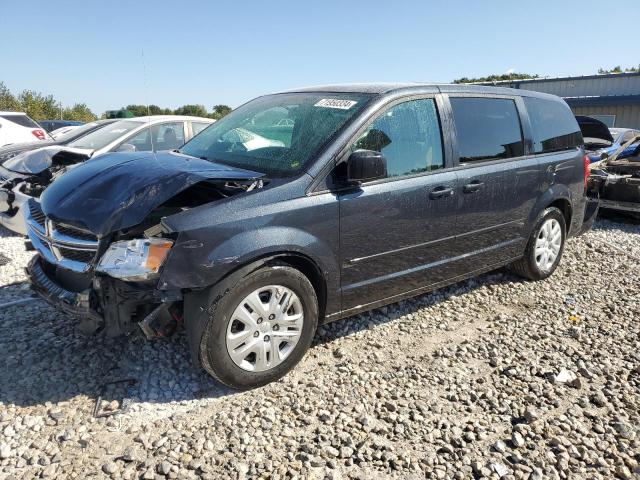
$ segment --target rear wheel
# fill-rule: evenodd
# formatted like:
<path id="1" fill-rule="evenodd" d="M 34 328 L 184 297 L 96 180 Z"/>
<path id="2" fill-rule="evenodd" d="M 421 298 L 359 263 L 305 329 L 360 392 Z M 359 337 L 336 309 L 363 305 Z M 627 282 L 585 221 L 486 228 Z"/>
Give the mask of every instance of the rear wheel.
<path id="1" fill-rule="evenodd" d="M 200 346 L 201 363 L 207 372 L 226 385 L 240 390 L 258 387 L 282 377 L 298 363 L 310 345 L 317 327 L 318 307 L 315 292 L 309 280 L 299 271 L 287 266 L 270 266 L 249 274 L 208 307 L 210 315 Z"/>
<path id="2" fill-rule="evenodd" d="M 545 210 L 539 218 L 527 244 L 523 258 L 513 263 L 510 268 L 518 275 L 531 280 L 540 280 L 549 277 L 556 269 L 561 259 L 566 238 L 566 225 L 564 217 L 561 211 L 553 206 Z"/>

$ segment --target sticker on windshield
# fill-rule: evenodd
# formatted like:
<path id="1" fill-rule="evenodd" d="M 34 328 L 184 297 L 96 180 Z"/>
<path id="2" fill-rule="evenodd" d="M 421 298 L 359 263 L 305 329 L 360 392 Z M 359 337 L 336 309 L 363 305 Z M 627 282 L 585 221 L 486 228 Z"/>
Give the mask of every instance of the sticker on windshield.
<path id="1" fill-rule="evenodd" d="M 323 99 L 319 101 L 313 106 L 319 107 L 340 109 L 347 110 L 354 106 L 357 102 L 357 101 L 337 99 Z"/>

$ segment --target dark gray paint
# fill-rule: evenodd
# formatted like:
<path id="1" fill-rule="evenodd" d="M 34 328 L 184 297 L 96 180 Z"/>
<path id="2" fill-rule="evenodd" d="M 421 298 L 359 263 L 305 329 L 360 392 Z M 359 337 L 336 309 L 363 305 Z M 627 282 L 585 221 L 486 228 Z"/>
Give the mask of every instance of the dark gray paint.
<path id="1" fill-rule="evenodd" d="M 262 258 L 284 255 L 303 257 L 320 272 L 326 284 L 326 319 L 333 319 L 402 298 L 503 265 L 521 256 L 537 215 L 554 201 L 566 202 L 573 214 L 570 234 L 576 234 L 582 225 L 585 201 L 583 179 L 583 149 L 536 156 L 530 155 L 531 136 L 527 114 L 517 96 L 527 95 L 562 101 L 555 96 L 487 87 L 420 85 L 372 85 L 313 87 L 307 91 L 365 91 L 379 94 L 299 178 L 284 180 L 273 179 L 263 188 L 191 209 L 163 219 L 164 226 L 178 237 L 163 269 L 157 288 L 164 291 L 197 291 L 214 284 L 245 265 Z M 332 171 L 345 157 L 346 148 L 373 116 L 395 101 L 436 96 L 443 129 L 446 170 L 402 178 L 372 182 L 357 187 L 339 188 L 330 181 Z M 183 189 L 191 177 L 178 168 L 178 180 L 153 169 L 128 169 L 137 191 L 127 190 L 123 175 L 121 187 L 109 177 L 110 161 L 121 165 L 126 157 L 105 154 L 101 169 L 94 160 L 81 165 L 48 188 L 60 193 L 47 193 L 42 197 L 44 211 L 63 221 L 83 225 L 103 234 L 136 222 L 158 201 L 144 203 L 144 209 L 133 200 L 146 198 L 141 194 L 174 185 L 162 195 L 165 199 Z M 525 154 L 522 158 L 459 166 L 450 110 L 447 106 L 447 94 L 504 96 L 516 99 L 520 111 L 525 142 Z M 83 211 L 78 207 L 95 198 L 108 203 L 107 192 L 124 188 L 112 205 L 100 207 L 102 213 Z M 452 194 L 442 198 L 431 198 L 431 192 L 439 187 L 451 188 Z M 465 186 L 479 180 L 485 185 L 476 192 L 465 192 Z M 77 187 L 84 175 L 102 187 Z M 183 167 L 189 161 L 176 154 L 172 159 Z M 252 173 L 236 172 L 237 178 L 247 178 Z M 118 221 L 114 221 L 112 212 L 118 212 Z M 65 178 L 65 186 L 55 186 Z"/>

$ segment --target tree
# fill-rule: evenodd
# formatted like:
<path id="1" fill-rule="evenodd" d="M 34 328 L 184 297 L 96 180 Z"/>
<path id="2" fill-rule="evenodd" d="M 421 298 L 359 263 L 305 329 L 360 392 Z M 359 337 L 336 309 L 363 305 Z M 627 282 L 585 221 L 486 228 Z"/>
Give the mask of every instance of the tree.
<path id="1" fill-rule="evenodd" d="M 58 118 L 59 114 L 59 109 L 56 101 L 52 95 L 45 96 L 38 92 L 30 90 L 24 90 L 18 95 L 17 99 L 20 104 L 20 109 L 25 112 L 28 116 L 37 121 L 39 120 L 52 119 Z"/>
<path id="2" fill-rule="evenodd" d="M 174 115 L 184 115 L 202 117 L 208 117 L 208 113 L 206 109 L 203 105 L 185 105 L 180 107 L 174 111 Z"/>
<path id="3" fill-rule="evenodd" d="M 148 110 L 146 105 L 138 104 L 131 104 L 133 105 L 128 105 L 123 109 L 129 111 L 133 113 L 134 117 L 147 116 L 148 114 Z"/>
<path id="4" fill-rule="evenodd" d="M 498 81 L 517 80 L 530 79 L 535 78 L 539 78 L 539 76 L 535 74 L 519 73 L 511 72 L 513 73 L 499 74 L 493 74 L 488 76 L 475 78 L 471 78 L 463 77 L 455 80 L 452 82 L 456 84 L 467 83 L 494 82 Z"/>
<path id="5" fill-rule="evenodd" d="M 20 103 L 12 93 L 8 89 L 3 82 L 0 82 L 0 111 L 20 111 Z"/>
<path id="6" fill-rule="evenodd" d="M 226 105 L 217 105 L 213 106 L 213 111 L 210 117 L 215 119 L 219 119 L 225 116 L 232 111 L 232 108 Z"/>
<path id="7" fill-rule="evenodd" d="M 96 115 L 90 110 L 86 104 L 82 103 L 76 103 L 70 108 L 65 108 L 63 112 L 63 119 L 68 120 L 73 120 L 77 121 L 88 122 L 92 121 L 96 119 Z"/>
<path id="8" fill-rule="evenodd" d="M 616 66 L 612 69 L 607 69 L 599 68 L 598 70 L 598 74 L 607 74 L 624 73 L 622 72 L 628 73 L 632 73 L 639 72 L 640 70 L 640 66 L 636 67 L 628 67 L 623 69 L 625 70 L 623 70 L 620 65 Z"/>

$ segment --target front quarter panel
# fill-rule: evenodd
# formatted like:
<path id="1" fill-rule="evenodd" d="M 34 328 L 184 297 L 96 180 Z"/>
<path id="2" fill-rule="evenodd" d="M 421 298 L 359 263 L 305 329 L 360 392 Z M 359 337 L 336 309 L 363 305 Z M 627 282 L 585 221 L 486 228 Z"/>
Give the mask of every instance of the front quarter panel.
<path id="1" fill-rule="evenodd" d="M 293 253 L 307 257 L 318 267 L 326 281 L 327 293 L 327 313 L 338 311 L 340 307 L 339 284 L 339 271 L 338 200 L 331 193 L 309 196 L 304 195 L 304 189 L 311 179 L 305 174 L 300 180 L 264 190 L 241 195 L 219 203 L 211 203 L 165 219 L 164 224 L 180 234 L 163 268 L 159 282 L 159 289 L 198 289 L 213 285 L 233 271 L 258 259 L 276 254 Z"/>

